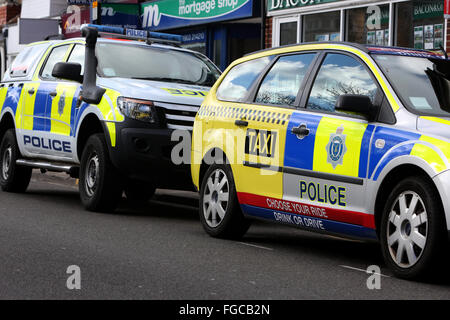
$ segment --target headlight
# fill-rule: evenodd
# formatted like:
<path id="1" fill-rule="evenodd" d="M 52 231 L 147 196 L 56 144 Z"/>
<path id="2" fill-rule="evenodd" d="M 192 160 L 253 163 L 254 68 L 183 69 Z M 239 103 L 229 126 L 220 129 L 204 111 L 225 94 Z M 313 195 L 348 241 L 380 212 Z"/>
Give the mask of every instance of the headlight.
<path id="1" fill-rule="evenodd" d="M 120 97 L 117 100 L 117 104 L 119 109 L 124 116 L 141 121 L 151 123 L 155 123 L 155 113 L 154 106 L 152 101 L 134 99 L 130 98 Z"/>

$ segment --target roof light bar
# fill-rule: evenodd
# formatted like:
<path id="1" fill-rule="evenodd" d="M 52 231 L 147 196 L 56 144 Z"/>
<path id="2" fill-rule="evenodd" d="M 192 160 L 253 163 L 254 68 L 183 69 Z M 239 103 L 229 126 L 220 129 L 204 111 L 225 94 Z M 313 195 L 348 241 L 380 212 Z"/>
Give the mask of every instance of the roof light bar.
<path id="1" fill-rule="evenodd" d="M 101 35 L 124 39 L 137 40 L 143 40 L 153 42 L 167 43 L 180 44 L 182 43 L 182 36 L 178 35 L 157 32 L 153 32 L 144 30 L 118 27 L 100 25 L 90 24 L 85 24 L 80 28 L 89 27 L 96 28 Z"/>

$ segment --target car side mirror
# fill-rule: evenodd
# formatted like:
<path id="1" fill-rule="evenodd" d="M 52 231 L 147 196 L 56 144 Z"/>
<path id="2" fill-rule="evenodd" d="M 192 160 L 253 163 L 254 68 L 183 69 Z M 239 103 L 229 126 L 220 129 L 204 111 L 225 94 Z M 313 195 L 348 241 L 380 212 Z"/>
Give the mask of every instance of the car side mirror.
<path id="1" fill-rule="evenodd" d="M 365 116 L 369 121 L 375 120 L 376 114 L 376 107 L 373 105 L 370 97 L 365 95 L 349 94 L 344 94 L 339 97 L 336 103 L 335 110 L 340 111 L 351 112 Z"/>
<path id="2" fill-rule="evenodd" d="M 57 63 L 56 63 L 52 71 L 52 76 L 56 78 L 74 81 L 81 83 L 83 80 L 83 76 L 81 76 L 81 68 L 82 70 L 81 64 L 77 63 L 63 62 L 59 62 Z"/>

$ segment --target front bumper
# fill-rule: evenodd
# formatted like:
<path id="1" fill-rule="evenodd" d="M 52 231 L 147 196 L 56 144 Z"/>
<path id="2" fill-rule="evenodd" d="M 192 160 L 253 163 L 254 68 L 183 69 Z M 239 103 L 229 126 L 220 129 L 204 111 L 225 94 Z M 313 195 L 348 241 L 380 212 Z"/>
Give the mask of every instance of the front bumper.
<path id="1" fill-rule="evenodd" d="M 124 122 L 116 123 L 116 147 L 110 147 L 110 155 L 112 163 L 120 172 L 124 176 L 129 179 L 144 181 L 152 184 L 158 188 L 194 190 L 190 172 L 190 167 L 189 163 L 177 165 L 172 162 L 171 155 L 173 147 L 180 142 L 170 140 L 173 130 L 161 127 L 157 125 L 145 123 L 127 118 Z"/>

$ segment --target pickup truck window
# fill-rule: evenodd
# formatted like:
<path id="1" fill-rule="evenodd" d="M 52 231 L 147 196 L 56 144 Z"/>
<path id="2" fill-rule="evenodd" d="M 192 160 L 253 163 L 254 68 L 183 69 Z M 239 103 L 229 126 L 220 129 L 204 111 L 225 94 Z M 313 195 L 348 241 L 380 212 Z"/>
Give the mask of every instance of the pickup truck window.
<path id="1" fill-rule="evenodd" d="M 41 72 L 41 78 L 45 79 L 46 80 L 54 80 L 56 79 L 52 76 L 52 72 L 55 64 L 59 62 L 62 62 L 69 46 L 70 45 L 62 45 L 64 46 L 59 46 L 54 48 L 49 55 L 45 63 L 45 65 Z"/>
<path id="2" fill-rule="evenodd" d="M 10 77 L 23 77 L 27 75 L 32 68 L 36 65 L 37 61 L 41 56 L 45 47 L 42 45 L 34 45 L 25 48 L 16 58 L 12 64 L 11 68 L 9 72 Z"/>

